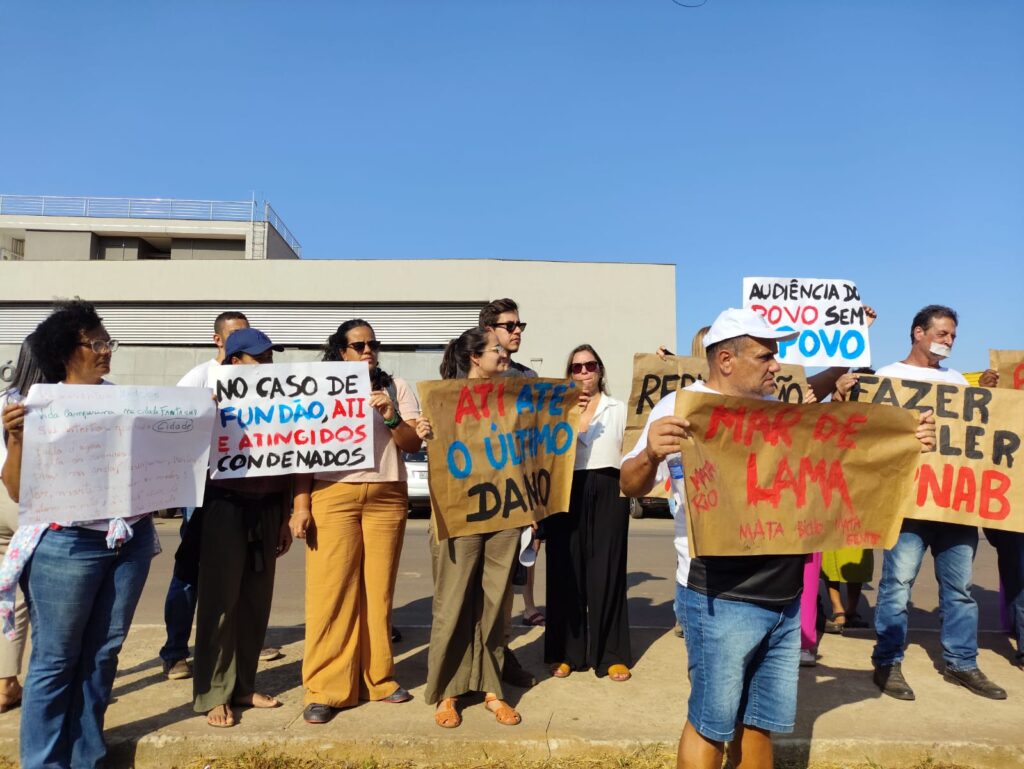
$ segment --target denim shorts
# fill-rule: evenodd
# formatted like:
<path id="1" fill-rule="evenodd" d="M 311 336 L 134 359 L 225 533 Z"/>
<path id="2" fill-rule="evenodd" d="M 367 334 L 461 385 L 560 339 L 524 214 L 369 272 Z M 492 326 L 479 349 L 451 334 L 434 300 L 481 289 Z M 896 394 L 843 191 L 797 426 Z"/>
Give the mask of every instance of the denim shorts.
<path id="1" fill-rule="evenodd" d="M 712 741 L 725 742 L 732 740 L 738 723 L 777 733 L 792 733 L 795 723 L 800 642 L 800 599 L 796 599 L 782 610 L 769 609 L 751 603 L 707 596 L 689 588 L 684 595 L 686 619 L 685 628 L 691 691 L 688 703 L 688 720 L 701 735 Z"/>

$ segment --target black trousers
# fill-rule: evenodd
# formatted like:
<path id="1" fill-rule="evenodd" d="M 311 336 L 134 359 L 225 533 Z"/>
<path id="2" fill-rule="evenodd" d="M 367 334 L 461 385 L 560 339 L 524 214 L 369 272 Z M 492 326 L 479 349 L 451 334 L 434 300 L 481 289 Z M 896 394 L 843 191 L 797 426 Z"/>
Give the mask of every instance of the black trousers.
<path id="1" fill-rule="evenodd" d="M 545 636 L 545 662 L 566 663 L 575 671 L 593 667 L 598 676 L 606 675 L 611 664 L 632 666 L 626 593 L 626 569 L 629 516 L 627 499 L 619 496 L 619 470 L 614 467 L 574 472 L 569 512 L 552 515 L 544 521 L 547 553 L 547 612 Z"/>

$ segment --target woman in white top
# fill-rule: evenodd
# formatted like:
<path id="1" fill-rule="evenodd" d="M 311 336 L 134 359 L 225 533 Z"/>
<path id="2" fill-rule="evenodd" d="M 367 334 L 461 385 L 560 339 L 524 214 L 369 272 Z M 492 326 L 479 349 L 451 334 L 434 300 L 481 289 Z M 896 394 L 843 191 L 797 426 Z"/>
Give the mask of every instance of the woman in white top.
<path id="1" fill-rule="evenodd" d="M 591 345 L 579 345 L 569 356 L 566 372 L 582 389 L 576 456 L 569 512 L 551 516 L 542 523 L 547 543 L 547 623 L 545 635 L 545 661 L 551 664 L 552 676 L 565 678 L 574 670 L 593 668 L 598 676 L 608 675 L 615 682 L 630 679 L 631 656 L 626 595 L 626 561 L 629 517 L 628 500 L 619 495 L 619 471 L 625 419 L 625 405 L 607 395 L 604 364 Z"/>

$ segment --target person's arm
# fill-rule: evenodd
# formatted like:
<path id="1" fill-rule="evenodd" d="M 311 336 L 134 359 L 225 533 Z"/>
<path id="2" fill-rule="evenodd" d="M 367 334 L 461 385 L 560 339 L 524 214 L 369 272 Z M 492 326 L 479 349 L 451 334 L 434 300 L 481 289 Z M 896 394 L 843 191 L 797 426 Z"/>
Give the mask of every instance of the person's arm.
<path id="1" fill-rule="evenodd" d="M 918 426 L 915 435 L 921 444 L 921 453 L 926 453 L 934 450 L 937 444 L 936 439 L 936 428 L 935 417 L 933 411 L 929 409 L 919 413 Z"/>
<path id="2" fill-rule="evenodd" d="M 680 440 L 689 437 L 690 423 L 685 419 L 670 414 L 648 424 L 647 439 L 644 447 L 637 455 L 624 460 L 620 472 L 620 489 L 625 496 L 638 497 L 648 494 L 655 484 L 658 467 L 669 455 L 680 451 Z"/>
<path id="3" fill-rule="evenodd" d="M 839 378 L 850 371 L 849 367 L 831 367 L 814 375 L 807 377 L 808 384 L 814 392 L 818 402 L 822 401 L 834 391 Z M 877 318 L 877 313 L 871 306 L 863 305 L 866 318 L 866 328 L 870 328 Z"/>
<path id="4" fill-rule="evenodd" d="M 4 407 L 2 414 L 2 423 L 3 429 L 8 435 L 6 443 L 7 457 L 0 472 L 3 484 L 13 502 L 18 502 L 20 498 L 20 479 L 22 462 L 23 434 L 25 411 L 25 406 L 20 403 L 10 403 Z"/>
<path id="5" fill-rule="evenodd" d="M 417 452 L 422 446 L 422 442 L 416 433 L 416 428 L 417 420 L 413 419 L 409 419 L 401 422 L 392 430 L 392 436 L 399 449 L 406 452 Z"/>
<path id="6" fill-rule="evenodd" d="M 986 369 L 979 378 L 979 385 L 988 388 L 998 388 L 999 376 L 998 372 L 992 369 Z"/>
<path id="7" fill-rule="evenodd" d="M 311 492 L 313 481 L 313 474 L 301 474 L 294 477 L 293 507 L 291 515 L 287 523 L 291 536 L 297 539 L 305 539 L 309 525 L 312 523 L 311 506 Z"/>

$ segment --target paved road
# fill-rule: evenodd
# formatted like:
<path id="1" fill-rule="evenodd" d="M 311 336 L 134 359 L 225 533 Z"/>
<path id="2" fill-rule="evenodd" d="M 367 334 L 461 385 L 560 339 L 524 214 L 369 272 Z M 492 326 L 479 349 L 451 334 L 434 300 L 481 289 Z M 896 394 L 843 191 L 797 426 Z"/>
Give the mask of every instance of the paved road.
<path id="1" fill-rule="evenodd" d="M 675 623 L 672 614 L 675 560 L 672 538 L 672 521 L 666 517 L 631 521 L 629 560 L 629 609 L 631 625 L 640 627 L 669 628 Z M 400 627 L 429 626 L 430 616 L 431 577 L 427 541 L 427 521 L 418 518 L 409 520 L 396 590 L 395 623 Z M 279 564 L 271 626 L 294 626 L 303 624 L 304 580 L 303 553 L 301 547 L 294 547 Z M 177 545 L 179 520 L 158 520 L 158 527 L 165 552 L 155 560 L 135 621 L 146 624 L 162 624 L 163 600 L 171 569 L 173 553 Z M 982 537 L 975 565 L 975 593 L 980 609 L 980 630 L 999 629 L 997 576 L 995 552 Z M 937 587 L 929 557 L 914 589 L 911 628 L 938 628 Z M 542 552 L 536 587 L 537 604 L 543 607 L 545 558 Z M 865 591 L 866 598 L 873 607 L 876 593 L 873 585 Z M 881 571 L 881 553 L 876 553 L 876 580 Z M 521 598 L 516 598 L 516 609 L 522 611 Z"/>

